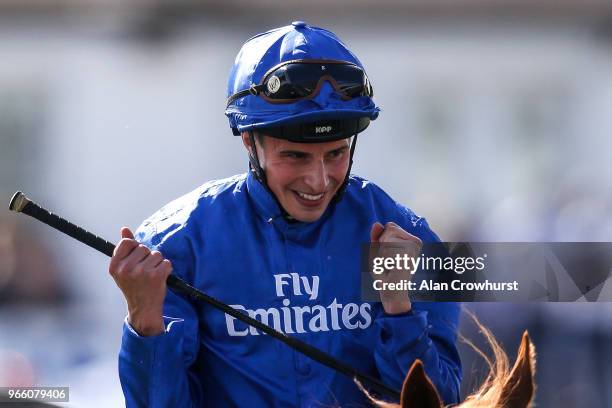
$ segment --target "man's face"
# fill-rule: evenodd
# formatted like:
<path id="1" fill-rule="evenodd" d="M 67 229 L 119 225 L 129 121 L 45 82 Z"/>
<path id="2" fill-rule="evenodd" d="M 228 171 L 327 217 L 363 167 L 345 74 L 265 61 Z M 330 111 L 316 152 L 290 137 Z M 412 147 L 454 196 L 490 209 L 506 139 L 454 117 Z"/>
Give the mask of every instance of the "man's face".
<path id="1" fill-rule="evenodd" d="M 348 170 L 350 152 L 349 139 L 332 142 L 320 143 L 295 143 L 267 136 L 263 136 L 263 146 L 257 141 L 257 152 L 261 167 L 264 169 L 269 187 L 288 214 L 295 219 L 304 222 L 313 222 L 320 218 L 342 184 Z M 250 145 L 248 134 L 244 133 L 243 140 L 248 149 Z"/>

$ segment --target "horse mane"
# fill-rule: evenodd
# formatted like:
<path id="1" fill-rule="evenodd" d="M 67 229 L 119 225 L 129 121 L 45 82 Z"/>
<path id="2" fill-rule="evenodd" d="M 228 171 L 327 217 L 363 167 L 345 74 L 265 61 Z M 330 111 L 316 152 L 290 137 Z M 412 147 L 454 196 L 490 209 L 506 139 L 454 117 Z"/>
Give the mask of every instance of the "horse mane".
<path id="1" fill-rule="evenodd" d="M 468 315 L 474 322 L 484 337 L 493 354 L 492 359 L 468 339 L 460 335 L 460 339 L 469 346 L 479 355 L 483 358 L 487 365 L 489 370 L 487 376 L 478 389 L 468 396 L 458 407 L 464 408 L 495 407 L 504 407 L 508 405 L 512 390 L 508 390 L 506 386 L 511 381 L 517 365 L 512 370 L 509 361 L 508 356 L 491 331 L 485 327 L 471 311 L 464 309 Z M 527 332 L 525 330 L 517 356 L 517 364 L 524 353 L 528 353 L 527 358 L 529 362 L 529 368 L 531 373 L 535 373 L 535 348 L 529 340 Z"/>
<path id="2" fill-rule="evenodd" d="M 535 347 L 531 344 L 527 331 L 524 332 L 517 356 L 516 362 L 511 369 L 507 354 L 491 332 L 478 319 L 470 310 L 465 311 L 474 322 L 484 337 L 492 352 L 491 358 L 467 338 L 460 336 L 460 340 L 470 346 L 477 354 L 483 358 L 488 367 L 488 374 L 480 386 L 461 403 L 454 407 L 461 408 L 525 408 L 531 406 L 535 388 L 533 381 L 533 375 L 535 371 Z M 434 386 L 426 375 L 421 362 L 417 360 L 411 368 L 404 383 L 402 391 L 401 408 L 419 407 L 428 408 L 443 408 Z M 396 408 L 400 405 L 379 400 L 373 397 L 358 383 L 360 388 L 375 406 L 382 408 Z M 411 398 L 410 393 L 419 394 Z"/>

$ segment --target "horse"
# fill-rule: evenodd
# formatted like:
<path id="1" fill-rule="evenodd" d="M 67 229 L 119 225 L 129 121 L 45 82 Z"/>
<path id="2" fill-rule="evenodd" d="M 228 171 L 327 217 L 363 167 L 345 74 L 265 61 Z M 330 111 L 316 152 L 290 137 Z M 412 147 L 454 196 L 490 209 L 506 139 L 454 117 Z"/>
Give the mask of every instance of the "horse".
<path id="1" fill-rule="evenodd" d="M 516 360 L 512 368 L 510 370 L 508 357 L 491 332 L 476 320 L 477 324 L 486 338 L 493 351 L 493 360 L 488 357 L 468 340 L 463 339 L 480 355 L 484 358 L 489 368 L 488 375 L 480 387 L 461 403 L 451 407 L 458 408 L 527 408 L 532 406 L 536 387 L 534 381 L 536 353 L 527 331 L 523 333 Z M 416 360 L 411 367 L 403 383 L 399 405 L 379 400 L 373 397 L 358 384 L 375 406 L 382 408 L 444 408 L 442 401 L 434 385 L 426 374 L 421 360 Z"/>

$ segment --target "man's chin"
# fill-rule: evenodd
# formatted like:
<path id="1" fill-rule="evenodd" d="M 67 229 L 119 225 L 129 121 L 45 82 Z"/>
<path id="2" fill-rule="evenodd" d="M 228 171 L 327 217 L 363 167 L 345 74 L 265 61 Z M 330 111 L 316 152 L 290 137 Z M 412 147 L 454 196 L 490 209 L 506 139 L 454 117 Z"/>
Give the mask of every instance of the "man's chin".
<path id="1" fill-rule="evenodd" d="M 298 221 L 308 223 L 316 222 L 317 220 L 321 218 L 322 213 L 315 216 L 294 216 L 293 218 Z"/>
<path id="2" fill-rule="evenodd" d="M 320 219 L 327 207 L 328 203 L 315 208 L 303 208 L 304 207 L 298 205 L 293 208 L 287 210 L 291 217 L 298 221 L 305 222 L 314 222 Z M 296 207 L 301 207 L 301 208 L 294 208 Z"/>
<path id="3" fill-rule="evenodd" d="M 287 197 L 287 206 L 283 206 L 289 215 L 297 221 L 306 222 L 314 222 L 320 219 L 330 204 L 329 193 L 323 198 L 319 204 L 315 205 L 311 203 L 305 202 L 297 197 L 295 193 L 291 191 L 291 196 Z"/>

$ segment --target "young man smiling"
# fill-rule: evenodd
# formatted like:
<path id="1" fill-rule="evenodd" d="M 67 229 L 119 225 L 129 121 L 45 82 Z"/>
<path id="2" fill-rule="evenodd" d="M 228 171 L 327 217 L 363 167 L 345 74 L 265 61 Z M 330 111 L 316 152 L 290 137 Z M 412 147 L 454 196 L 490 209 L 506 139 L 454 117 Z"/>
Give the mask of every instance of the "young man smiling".
<path id="1" fill-rule="evenodd" d="M 263 133 L 259 133 L 256 139 L 257 155 L 260 159 L 260 166 L 265 169 L 268 187 L 274 195 L 283 209 L 294 219 L 304 222 L 313 222 L 320 218 L 344 182 L 349 166 L 350 145 L 348 139 L 325 143 L 296 143 L 267 136 Z M 251 155 L 253 147 L 248 132 L 242 132 L 242 139 L 245 146 Z"/>
<path id="2" fill-rule="evenodd" d="M 410 364 L 419 358 L 446 403 L 458 402 L 461 366 L 455 345 L 459 311 L 457 304 L 411 303 L 407 293 L 388 298 L 383 292 L 379 303 L 361 300 L 360 245 L 369 241 L 422 243 L 439 240 L 423 219 L 396 202 L 371 182 L 349 174 L 357 137 L 379 114 L 368 77 L 360 61 L 332 32 L 298 22 L 253 37 L 242 46 L 229 77 L 227 114 L 233 133 L 241 136 L 249 158 L 249 173 L 211 182 L 165 206 L 141 225 L 135 236 L 125 227 L 108 269 L 126 298 L 128 308 L 119 360 L 119 372 L 127 406 L 150 407 L 291 407 L 368 405 L 368 401 L 351 379 L 302 355 L 219 311 L 186 300 L 166 290 L 165 279 L 171 272 L 210 295 L 285 333 L 291 334 L 399 390 Z"/>

